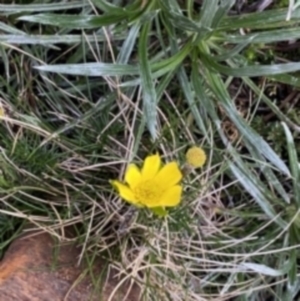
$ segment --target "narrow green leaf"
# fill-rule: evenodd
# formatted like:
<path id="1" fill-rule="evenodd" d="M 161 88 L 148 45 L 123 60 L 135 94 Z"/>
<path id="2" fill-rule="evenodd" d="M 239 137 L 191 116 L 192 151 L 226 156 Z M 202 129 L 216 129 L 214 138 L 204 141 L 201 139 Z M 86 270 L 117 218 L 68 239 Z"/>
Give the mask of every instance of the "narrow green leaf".
<path id="1" fill-rule="evenodd" d="M 145 114 L 147 126 L 153 140 L 156 140 L 157 135 L 156 132 L 156 125 L 157 121 L 156 118 L 157 114 L 156 107 L 157 101 L 156 97 L 156 93 L 153 82 L 152 77 L 151 68 L 148 57 L 148 37 L 150 29 L 150 23 L 146 23 L 148 24 L 143 25 L 140 36 L 139 41 L 138 47 L 138 51 L 140 63 L 140 71 L 141 81 L 143 92 L 143 110 Z"/>
<path id="2" fill-rule="evenodd" d="M 220 24 L 218 29 L 221 31 L 226 31 L 231 29 L 248 28 L 256 28 L 260 29 L 269 26 L 273 25 L 278 27 L 289 26 L 300 19 L 300 9 L 298 8 L 293 11 L 291 16 L 291 20 L 286 22 L 287 13 L 287 9 L 277 9 L 267 10 L 262 12 L 258 12 L 246 14 L 239 16 L 232 16 L 224 18 Z"/>
<path id="3" fill-rule="evenodd" d="M 287 123 L 281 122 L 282 125 L 286 136 L 287 146 L 289 157 L 289 163 L 292 177 L 293 187 L 293 192 L 294 198 L 298 208 L 300 208 L 300 166 L 294 141 L 294 139 L 290 130 L 286 124 Z"/>
<path id="4" fill-rule="evenodd" d="M 205 27 L 190 19 L 183 15 L 181 11 L 173 9 L 169 2 L 168 1 L 160 0 L 160 6 L 165 14 L 168 16 L 168 22 L 170 22 L 171 23 L 173 28 L 178 28 L 178 29 L 186 31 L 199 33 L 204 34 L 211 32 L 210 28 Z"/>
<path id="5" fill-rule="evenodd" d="M 294 286 L 297 278 L 297 261 L 298 250 L 294 249 L 292 249 L 289 253 L 289 260 L 291 264 L 291 268 L 288 273 L 288 281 L 291 286 Z"/>
<path id="6" fill-rule="evenodd" d="M 214 103 L 213 99 L 209 99 L 209 98 L 205 92 L 201 78 L 199 76 L 197 65 L 193 63 L 192 70 L 192 80 L 194 89 L 199 100 L 202 105 L 203 109 L 207 111 L 208 114 L 214 122 L 224 143 L 227 147 L 231 154 L 233 158 L 238 158 L 238 154 L 234 153 L 232 148 L 231 150 L 229 142 L 225 138 L 224 134 L 221 127 L 221 122 L 215 109 Z M 286 203 L 289 203 L 290 197 L 285 191 L 281 183 L 267 163 L 265 165 L 261 165 L 261 169 L 267 180 L 269 185 L 272 185 Z M 247 137 L 244 136 L 244 142 L 246 146 L 254 160 L 258 162 L 265 161 L 264 157 L 253 148 L 250 142 L 247 141 Z M 242 164 L 242 162 L 239 163 Z"/>
<path id="7" fill-rule="evenodd" d="M 241 263 L 238 267 L 239 268 L 250 270 L 259 274 L 275 277 L 281 276 L 287 273 L 286 272 L 285 270 L 275 270 L 275 269 L 265 265 L 251 262 L 243 262 L 245 263 Z"/>
<path id="8" fill-rule="evenodd" d="M 9 81 L 10 75 L 10 62 L 8 54 L 4 46 L 0 45 L 0 57 L 4 66 L 5 73 L 6 77 L 6 80 Z M 2 110 L 4 109 L 2 108 L 1 108 Z M 3 70 L 2 72 L 4 73 Z"/>
<path id="9" fill-rule="evenodd" d="M 183 16 L 182 10 L 181 9 L 176 0 L 175 1 L 171 0 L 167 1 L 162 0 L 158 0 L 159 6 L 163 11 L 170 13 L 175 13 L 180 15 Z"/>
<path id="10" fill-rule="evenodd" d="M 60 2 L 40 4 L 23 4 L 25 5 L 19 4 L 0 4 L 0 11 L 1 13 L 6 12 L 16 13 L 21 12 L 28 12 L 49 11 L 60 11 L 70 9 L 78 8 L 82 8 L 86 6 L 90 6 L 91 5 L 87 2 L 89 1 L 78 1 L 72 0 L 74 1 L 68 2 L 64 1 Z"/>
<path id="11" fill-rule="evenodd" d="M 38 14 L 36 15 L 22 16 L 17 19 L 20 20 L 37 23 L 45 25 L 49 25 L 56 26 L 63 28 L 76 29 L 83 29 L 98 28 L 116 23 L 125 20 L 126 16 L 118 14 L 114 15 L 110 14 L 110 15 L 93 16 L 85 15 L 77 15 L 47 14 Z"/>
<path id="12" fill-rule="evenodd" d="M 224 17 L 226 17 L 228 13 L 232 7 L 236 2 L 235 0 L 228 0 L 226 1 L 221 1 L 221 2 L 217 10 L 214 15 L 211 25 L 212 28 L 217 28 L 217 27 Z"/>
<path id="13" fill-rule="evenodd" d="M 139 2 L 140 1 L 129 1 L 127 5 L 125 6 L 120 7 L 110 3 L 104 0 L 92 0 L 92 1 L 95 5 L 97 7 L 104 12 L 108 14 L 119 15 L 130 17 L 136 16 L 141 14 L 138 12 L 142 12 L 144 8 Z"/>
<path id="14" fill-rule="evenodd" d="M 246 190 L 254 199 L 261 208 L 270 219 L 274 220 L 282 229 L 286 229 L 286 222 L 281 219 L 272 206 L 268 200 L 264 195 L 259 189 L 259 186 L 254 183 L 250 180 L 249 175 L 244 173 L 239 167 L 231 162 L 230 161 L 229 166 L 230 168 L 233 173 Z"/>
<path id="15" fill-rule="evenodd" d="M 246 67 L 235 68 L 224 66 L 217 63 L 212 56 L 202 56 L 202 60 L 205 64 L 207 68 L 211 68 L 218 72 L 231 76 L 238 77 L 253 77 L 273 75 L 281 74 L 298 71 L 300 70 L 300 63 L 295 62 L 282 64 L 266 65 L 244 66 Z"/>
<path id="16" fill-rule="evenodd" d="M 272 111 L 280 120 L 285 122 L 299 132 L 300 132 L 300 127 L 296 124 L 292 122 L 272 100 L 265 95 L 266 94 L 261 93 L 261 89 L 254 83 L 254 81 L 249 78 L 245 77 L 242 78 L 242 79 L 244 83 L 248 86 L 254 91 L 256 95 L 262 98 L 262 99 Z M 295 81 L 291 80 L 290 84 L 295 83 L 293 82 Z"/>
<path id="17" fill-rule="evenodd" d="M 221 122 L 215 109 L 215 107 L 212 99 L 209 99 L 209 98 L 205 92 L 204 82 L 199 75 L 198 68 L 197 64 L 192 64 L 192 76 L 191 76 L 193 87 L 195 91 L 196 96 L 199 100 L 201 105 L 202 104 L 204 105 L 202 106 L 208 113 L 212 119 L 212 120 Z"/>
<path id="18" fill-rule="evenodd" d="M 283 187 L 281 179 L 276 176 L 269 164 L 265 164 L 265 166 L 261 166 L 261 169 L 266 178 L 268 185 L 277 191 L 280 197 L 288 204 L 290 204 L 290 196 L 288 192 Z M 254 156 L 252 151 L 251 154 L 257 161 L 262 160 L 261 157 L 262 157 L 260 153 L 259 156 Z"/>
<path id="19" fill-rule="evenodd" d="M 0 22 L 0 30 L 2 30 L 2 31 L 16 35 L 16 34 L 19 35 L 25 35 L 26 33 L 12 26 L 6 24 L 2 22 Z M 2 37 L 2 33 L 0 36 L 0 40 Z"/>
<path id="20" fill-rule="evenodd" d="M 190 54 L 191 46 L 191 41 L 188 41 L 179 51 L 178 47 L 176 53 L 170 57 L 166 59 L 157 62 L 155 61 L 151 61 L 152 68 L 153 72 L 160 71 L 163 69 L 167 72 L 174 70 L 181 65 L 182 61 Z"/>
<path id="21" fill-rule="evenodd" d="M 162 77 L 158 83 L 157 86 L 156 90 L 158 102 L 161 99 L 165 92 L 168 86 L 171 82 L 173 78 L 174 78 L 176 74 L 176 70 L 173 70 Z"/>
<path id="22" fill-rule="evenodd" d="M 237 112 L 231 101 L 227 91 L 222 80 L 221 80 L 219 75 L 211 72 L 207 72 L 207 79 L 210 84 L 212 90 L 215 95 L 226 112 L 228 116 L 235 125 L 246 141 L 248 141 L 253 149 L 267 159 L 272 163 L 282 172 L 287 175 L 291 175 L 286 165 L 263 138 L 245 123 L 245 122 Z"/>
<path id="23" fill-rule="evenodd" d="M 300 88 L 300 77 L 296 75 L 286 74 L 282 74 L 278 75 L 268 76 L 269 79 L 286 84 L 291 85 L 294 87 L 296 87 Z"/>
<path id="24" fill-rule="evenodd" d="M 294 281 L 293 285 L 292 283 L 288 283 L 288 284 L 285 288 L 285 289 L 281 298 L 281 301 L 286 301 L 295 300 L 294 298 L 299 294 L 300 290 L 300 278 L 297 274 L 297 278 L 296 281 Z"/>
<path id="25" fill-rule="evenodd" d="M 83 41 L 84 40 L 86 40 L 90 42 L 96 42 L 103 41 L 105 38 L 102 36 L 85 36 L 84 39 L 82 35 L 26 35 L 25 33 L 21 35 L 20 36 L 20 32 L 18 35 L 14 34 L 2 35 L 0 35 L 0 42 L 4 42 L 4 43 L 20 45 L 23 44 L 31 44 L 35 45 L 36 44 L 40 45 L 63 44 L 70 44 L 79 43 Z"/>
<path id="26" fill-rule="evenodd" d="M 42 71 L 52 72 L 66 74 L 74 75 L 97 76 L 114 76 L 131 75 L 135 75 L 139 74 L 139 70 L 138 66 L 134 66 L 122 64 L 100 63 L 87 63 L 83 64 L 63 64 L 51 65 L 37 66 L 33 68 Z"/>
<path id="27" fill-rule="evenodd" d="M 126 13 L 126 8 L 121 8 L 110 3 L 104 0 L 92 0 L 96 7 L 100 9 L 104 12 L 109 13 L 119 13 L 123 14 Z"/>
<path id="28" fill-rule="evenodd" d="M 102 42 L 107 40 L 107 37 L 101 34 L 89 35 L 67 35 L 28 35 L 25 33 L 20 32 L 17 34 L 6 34 L 0 35 L 0 42 L 4 42 L 4 43 L 20 45 L 25 44 L 53 45 L 54 44 L 73 44 L 80 43 L 84 41 L 93 42 Z M 131 33 L 127 34 L 114 35 L 114 41 L 119 41 L 126 40 L 126 38 L 131 37 Z M 134 27 L 133 25 L 132 31 Z"/>
<path id="29" fill-rule="evenodd" d="M 232 43 L 244 43 L 250 39 L 253 43 L 271 43 L 283 41 L 288 41 L 300 38 L 300 33 L 297 26 L 296 28 L 279 29 L 253 33 L 244 35 L 235 35 L 225 34 L 220 37 L 221 38 L 217 37 L 215 39 L 217 40 L 224 41 Z"/>
<path id="30" fill-rule="evenodd" d="M 253 41 L 250 40 L 252 39 L 248 40 L 243 43 L 239 44 L 232 49 L 221 54 L 213 57 L 217 61 L 224 61 L 229 59 L 232 58 L 238 54 L 243 50 Z"/>
<path id="31" fill-rule="evenodd" d="M 219 7 L 219 1 L 217 0 L 204 0 L 204 3 L 203 1 L 200 17 L 200 24 L 205 27 L 210 28 L 212 24 L 216 13 Z"/>
<path id="32" fill-rule="evenodd" d="M 122 47 L 118 55 L 117 62 L 117 63 L 122 64 L 127 64 L 129 59 L 136 44 L 136 41 L 139 35 L 140 27 L 141 27 L 140 22 L 135 23 L 130 29 L 126 38 L 123 43 Z"/>
<path id="33" fill-rule="evenodd" d="M 178 80 L 179 78 L 180 85 L 185 97 L 185 101 L 186 101 L 195 119 L 195 121 L 202 134 L 207 138 L 207 130 L 204 124 L 203 119 L 199 111 L 199 106 L 196 101 L 195 96 L 195 95 L 192 91 L 191 86 L 184 68 L 181 67 L 178 71 L 177 74 Z"/>
<path id="34" fill-rule="evenodd" d="M 259 153 L 265 157 L 284 173 L 287 175 L 290 175 L 290 172 L 285 164 L 278 156 L 269 145 L 262 137 L 246 124 L 244 120 L 237 114 L 234 107 L 228 104 L 222 103 L 222 106 L 226 112 L 228 116 L 232 121 L 238 129 L 243 136 L 250 142 L 252 147 Z"/>
<path id="35" fill-rule="evenodd" d="M 35 68 L 41 71 L 43 71 L 59 73 L 75 75 L 96 76 L 106 76 L 136 75 L 140 75 L 140 70 L 138 66 L 135 66 L 123 64 L 99 63 L 87 63 L 83 64 L 64 64 L 50 65 L 36 66 Z M 164 60 L 157 62 L 152 62 L 150 66 L 151 68 L 151 72 L 152 80 L 157 78 L 169 72 L 175 70 L 179 66 L 189 53 L 191 48 L 191 43 L 187 43 L 184 47 L 173 56 Z M 122 84 L 121 86 L 135 86 L 141 84 L 141 80 L 139 77 L 138 79 L 128 82 Z"/>
<path id="36" fill-rule="evenodd" d="M 248 141 L 244 141 L 245 145 L 250 153 L 250 157 L 252 157 L 254 162 L 258 162 L 258 167 L 263 173 L 267 180 L 267 185 L 255 176 L 248 167 L 248 166 L 239 156 L 239 155 L 231 145 L 227 142 L 229 152 L 234 160 L 243 172 L 248 175 L 251 181 L 264 192 L 265 197 L 277 204 L 283 205 L 282 203 L 282 199 L 286 202 L 286 203 L 290 204 L 290 197 L 285 191 L 283 187 L 271 168 L 270 169 L 269 163 L 266 162 L 264 157 L 253 148 Z M 277 198 L 273 191 L 275 189 L 283 199 Z M 272 188 L 268 189 L 266 185 L 270 186 Z"/>
<path id="37" fill-rule="evenodd" d="M 191 42 L 189 42 L 185 44 L 183 48 L 178 51 L 172 56 L 164 60 L 163 60 L 156 62 L 152 61 L 151 64 L 152 76 L 152 80 L 156 79 L 170 72 L 172 72 L 176 70 L 181 64 L 184 59 L 189 55 L 191 48 Z M 139 78 L 126 82 L 122 83 L 120 86 L 124 87 L 131 86 L 136 86 L 141 84 L 141 79 Z"/>
<path id="38" fill-rule="evenodd" d="M 181 66 L 180 65 L 177 75 L 179 81 L 184 94 L 186 100 L 195 119 L 197 125 L 204 135 L 206 136 L 207 131 L 203 121 L 196 104 L 195 100 L 195 96 L 191 88 L 191 85 L 189 81 L 186 73 L 183 67 Z M 177 43 L 172 39 L 170 39 L 170 41 L 172 53 L 178 53 L 179 51 Z"/>

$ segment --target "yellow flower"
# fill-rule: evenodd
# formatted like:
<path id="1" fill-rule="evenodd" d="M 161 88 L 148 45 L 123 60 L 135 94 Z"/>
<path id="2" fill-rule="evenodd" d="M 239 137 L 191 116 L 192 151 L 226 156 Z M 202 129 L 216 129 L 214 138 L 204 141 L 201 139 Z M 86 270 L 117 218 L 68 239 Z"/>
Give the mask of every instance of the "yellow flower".
<path id="1" fill-rule="evenodd" d="M 177 163 L 173 162 L 168 163 L 162 167 L 160 156 L 157 154 L 146 157 L 141 171 L 134 163 L 129 165 L 125 174 L 125 184 L 116 180 L 110 182 L 118 191 L 120 196 L 125 200 L 137 206 L 144 206 L 149 208 L 164 207 L 173 207 L 178 205 L 180 201 L 182 192 L 182 186 L 180 182 L 182 178 L 182 174 Z"/>
<path id="2" fill-rule="evenodd" d="M 189 148 L 186 154 L 186 159 L 188 164 L 195 168 L 197 168 L 201 167 L 205 164 L 206 160 L 206 155 L 203 149 L 199 147 L 195 146 Z"/>

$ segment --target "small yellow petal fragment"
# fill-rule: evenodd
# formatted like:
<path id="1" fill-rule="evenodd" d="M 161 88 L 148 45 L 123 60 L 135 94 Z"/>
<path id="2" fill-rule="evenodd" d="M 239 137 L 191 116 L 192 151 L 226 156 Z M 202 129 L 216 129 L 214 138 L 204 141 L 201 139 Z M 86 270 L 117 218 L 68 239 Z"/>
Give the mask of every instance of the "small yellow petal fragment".
<path id="1" fill-rule="evenodd" d="M 176 185 L 172 187 L 165 191 L 161 198 L 160 203 L 161 206 L 166 207 L 173 207 L 177 206 L 180 202 L 182 193 L 182 186 L 180 185 Z"/>
<path id="2" fill-rule="evenodd" d="M 110 181 L 111 185 L 117 189 L 120 196 L 121 197 L 127 201 L 133 204 L 136 204 L 137 202 L 133 193 L 129 187 L 120 182 L 116 180 L 112 181 Z"/>
<path id="3" fill-rule="evenodd" d="M 189 148 L 186 154 L 186 160 L 189 165 L 195 168 L 199 168 L 203 166 L 205 163 L 207 158 L 205 153 L 203 149 L 199 147 L 195 146 Z"/>
<path id="4" fill-rule="evenodd" d="M 157 182 L 166 189 L 175 185 L 179 183 L 182 178 L 182 174 L 178 165 L 177 162 L 173 161 L 174 162 L 167 163 L 158 173 L 155 179 L 156 179 Z"/>
<path id="5" fill-rule="evenodd" d="M 130 187 L 132 189 L 138 185 L 141 180 L 141 173 L 137 166 L 134 164 L 129 164 L 129 165 L 127 168 L 125 175 L 125 181 Z"/>
<path id="6" fill-rule="evenodd" d="M 155 155 L 153 155 L 147 156 L 144 162 L 142 170 L 142 176 L 144 181 L 154 178 L 158 172 L 161 166 L 161 159 L 159 155 L 157 154 Z"/>

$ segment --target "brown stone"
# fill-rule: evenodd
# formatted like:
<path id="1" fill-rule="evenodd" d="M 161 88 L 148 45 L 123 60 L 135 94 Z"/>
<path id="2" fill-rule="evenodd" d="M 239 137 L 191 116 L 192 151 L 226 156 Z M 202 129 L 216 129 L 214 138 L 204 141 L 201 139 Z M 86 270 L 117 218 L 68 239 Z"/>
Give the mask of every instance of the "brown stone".
<path id="1" fill-rule="evenodd" d="M 102 279 L 98 283 L 96 290 L 90 277 L 89 271 L 86 264 L 77 267 L 78 257 L 80 254 L 80 248 L 70 244 L 62 244 L 58 246 L 54 239 L 48 233 L 34 234 L 30 233 L 17 238 L 9 247 L 3 259 L 0 263 L 0 301 L 97 301 L 139 301 L 139 290 L 137 286 L 128 282 L 119 288 L 116 294 L 111 295 L 113 291 L 118 284 L 119 280 L 114 277 L 115 272 L 109 272 L 104 267 L 106 263 L 98 259 L 93 266 L 93 274 L 96 280 Z"/>

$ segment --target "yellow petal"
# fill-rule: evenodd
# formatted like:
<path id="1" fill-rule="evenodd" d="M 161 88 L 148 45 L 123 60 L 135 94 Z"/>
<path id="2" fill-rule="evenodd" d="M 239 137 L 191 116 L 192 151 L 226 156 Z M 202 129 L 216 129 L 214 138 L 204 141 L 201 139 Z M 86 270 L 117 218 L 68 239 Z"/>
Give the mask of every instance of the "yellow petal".
<path id="1" fill-rule="evenodd" d="M 177 185 L 175 186 L 174 186 L 165 191 L 160 201 L 160 206 L 167 207 L 172 207 L 177 206 L 180 202 L 181 197 L 182 193 L 182 187 L 181 185 Z"/>
<path id="2" fill-rule="evenodd" d="M 155 155 L 153 155 L 146 157 L 142 170 L 142 177 L 144 181 L 147 180 L 152 179 L 155 177 L 159 170 L 161 165 L 161 160 L 159 155 L 157 154 Z"/>
<path id="3" fill-rule="evenodd" d="M 153 200 L 150 202 L 146 202 L 142 204 L 142 205 L 151 209 L 152 208 L 161 207 L 161 198 L 159 199 Z"/>
<path id="4" fill-rule="evenodd" d="M 138 168 L 135 164 L 130 164 L 127 169 L 127 170 L 125 174 L 125 178 L 126 184 L 127 182 L 132 190 L 139 182 L 140 184 L 141 178 L 141 173 Z"/>
<path id="5" fill-rule="evenodd" d="M 165 189 L 167 189 L 177 184 L 182 178 L 182 174 L 177 163 L 175 162 L 171 162 L 167 164 L 159 171 L 159 172 L 155 178 L 155 181 L 160 184 L 159 185 Z"/>
<path id="6" fill-rule="evenodd" d="M 133 193 L 129 187 L 118 181 L 114 180 L 114 181 L 109 182 L 117 189 L 120 196 L 121 197 L 125 200 L 133 204 L 134 204 L 138 203 L 136 201 Z"/>

